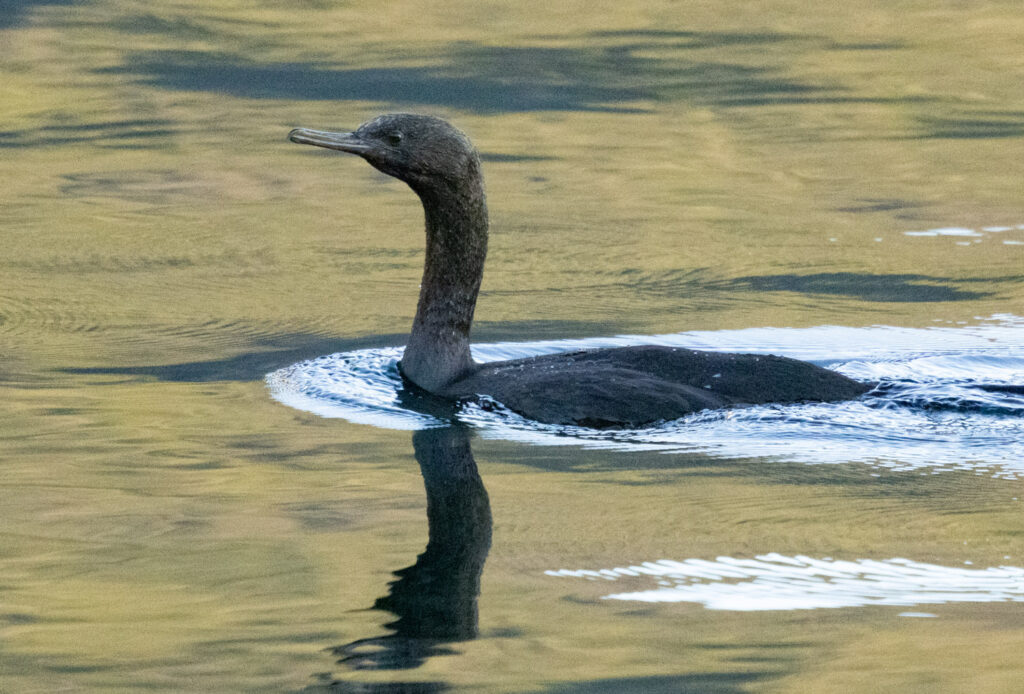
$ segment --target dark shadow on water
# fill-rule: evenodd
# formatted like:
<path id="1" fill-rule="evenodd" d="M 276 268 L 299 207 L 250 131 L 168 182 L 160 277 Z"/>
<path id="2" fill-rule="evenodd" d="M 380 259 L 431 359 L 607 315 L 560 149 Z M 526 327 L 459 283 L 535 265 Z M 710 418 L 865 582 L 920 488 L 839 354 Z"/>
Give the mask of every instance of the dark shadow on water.
<path id="1" fill-rule="evenodd" d="M 911 210 L 915 208 L 923 207 L 923 203 L 915 202 L 899 199 L 862 199 L 855 205 L 837 208 L 835 210 L 840 212 L 855 213 L 887 212 L 901 210 Z"/>
<path id="2" fill-rule="evenodd" d="M 680 44 L 693 48 L 714 48 L 733 45 L 750 46 L 758 46 L 788 42 L 814 40 L 813 36 L 797 34 L 774 32 L 710 32 L 649 29 L 628 29 L 590 32 L 586 37 L 595 38 L 624 38 L 643 39 L 645 48 L 653 40 L 672 40 L 674 44 Z"/>
<path id="3" fill-rule="evenodd" d="M 252 381 L 263 379 L 270 372 L 301 361 L 335 353 L 376 347 L 404 345 L 408 336 L 404 333 L 379 335 L 356 338 L 334 338 L 299 333 L 273 336 L 260 339 L 239 338 L 240 343 L 247 342 L 252 351 L 221 359 L 154 365 L 95 367 L 69 367 L 58 369 L 60 373 L 84 375 L 116 375 L 176 382 Z M 535 340 L 600 335 L 626 327 L 583 321 L 516 321 L 500 323 L 481 322 L 473 327 L 475 342 L 500 342 L 510 340 Z"/>
<path id="4" fill-rule="evenodd" d="M 685 309 L 689 312 L 699 311 L 703 305 L 715 307 L 726 300 L 733 303 L 746 300 L 751 292 L 791 292 L 844 297 L 869 302 L 936 302 L 974 300 L 993 296 L 996 292 L 965 289 L 957 285 L 987 283 L 1018 283 L 1024 280 L 1018 276 L 983 278 L 958 278 L 908 274 L 883 274 L 840 272 L 834 273 L 754 275 L 735 278 L 722 278 L 711 268 L 695 268 L 652 272 L 642 268 L 626 268 L 613 275 L 592 275 L 588 284 L 557 290 L 546 288 L 544 292 L 558 291 L 562 292 L 577 291 L 610 295 L 631 293 L 662 297 L 686 298 L 690 301 Z M 529 293 L 530 288 L 519 290 L 487 291 L 488 295 L 505 295 Z M 879 209 L 886 209 L 886 203 L 881 203 Z M 614 334 L 606 332 L 589 335 Z"/>
<path id="5" fill-rule="evenodd" d="M 74 0 L 0 0 L 0 29 L 5 29 L 13 27 L 21 23 L 34 7 L 41 6 L 54 5 L 63 6 L 75 4 Z"/>
<path id="6" fill-rule="evenodd" d="M 738 107 L 756 107 L 776 105 L 817 105 L 830 104 L 835 105 L 856 104 L 895 105 L 913 103 L 925 103 L 934 101 L 934 97 L 920 96 L 908 97 L 868 96 L 853 94 L 830 96 L 813 93 L 807 95 L 778 93 L 768 93 L 751 95 L 739 95 L 726 101 L 722 105 Z"/>
<path id="7" fill-rule="evenodd" d="M 423 476 L 427 499 L 428 545 L 413 565 L 393 572 L 397 578 L 388 585 L 388 593 L 375 601 L 372 609 L 390 612 L 396 618 L 385 626 L 394 633 L 361 639 L 329 648 L 339 664 L 349 671 L 407 671 L 417 668 L 430 658 L 458 653 L 453 644 L 478 638 L 478 599 L 482 571 L 491 543 L 492 521 L 489 500 L 471 451 L 469 430 L 460 426 L 418 431 L 412 436 L 415 456 Z M 439 692 L 448 688 L 443 682 L 390 683 L 352 683 L 318 675 L 324 682 L 303 691 L 412 692 Z"/>
<path id="8" fill-rule="evenodd" d="M 776 672 L 738 672 L 736 673 L 697 673 L 682 675 L 613 678 L 577 683 L 569 683 L 557 684 L 539 691 L 548 694 L 739 694 L 749 691 L 748 686 L 752 683 L 779 676 Z"/>
<path id="9" fill-rule="evenodd" d="M 168 35 L 184 41 L 191 40 L 215 40 L 223 38 L 223 34 L 204 27 L 198 22 L 183 18 L 168 19 L 152 14 L 137 14 L 111 20 L 109 25 L 124 33 L 139 35 Z"/>
<path id="10" fill-rule="evenodd" d="M 554 159 L 555 157 L 539 155 L 525 155 L 481 152 L 480 155 L 482 161 L 490 163 L 516 163 L 523 162 L 546 161 Z"/>
<path id="11" fill-rule="evenodd" d="M 581 37 L 581 47 L 547 46 L 542 40 L 526 46 L 495 46 L 466 42 L 451 44 L 429 55 L 404 54 L 405 65 L 373 66 L 310 62 L 264 63 L 225 53 L 197 51 L 173 51 L 138 53 L 116 68 L 103 68 L 100 72 L 131 75 L 143 83 L 167 89 L 216 92 L 257 99 L 343 100 L 370 101 L 399 106 L 432 106 L 486 113 L 537 111 L 591 111 L 632 112 L 645 110 L 636 102 L 684 100 L 709 105 L 746 105 L 783 99 L 798 99 L 806 103 L 835 99 L 856 102 L 881 100 L 848 94 L 840 87 L 812 83 L 784 75 L 780 68 L 685 58 L 680 51 L 723 45 L 773 43 L 806 39 L 784 34 L 653 33 L 636 32 L 624 34 L 598 34 Z"/>
<path id="12" fill-rule="evenodd" d="M 101 147 L 122 149 L 139 148 L 152 148 L 168 146 L 168 139 L 178 132 L 178 127 L 173 121 L 161 119 L 135 119 L 131 120 L 87 123 L 50 123 L 35 128 L 0 132 L 0 148 L 28 148 L 82 144 L 90 144 Z"/>
<path id="13" fill-rule="evenodd" d="M 168 89 L 209 91 L 256 99 L 343 100 L 380 102 L 390 104 L 458 108 L 479 112 L 506 112 L 550 110 L 638 111 L 609 104 L 652 98 L 653 93 L 641 87 L 621 86 L 544 78 L 538 74 L 547 59 L 553 61 L 552 70 L 559 71 L 558 63 L 567 64 L 569 49 L 542 49 L 533 53 L 517 49 L 493 49 L 506 52 L 523 51 L 517 61 L 520 65 L 497 66 L 501 55 L 490 55 L 486 65 L 477 65 L 475 70 L 455 60 L 442 66 L 349 68 L 317 63 L 248 63 L 236 57 L 213 53 L 179 52 L 143 55 L 115 71 L 135 75 L 144 83 Z"/>
<path id="14" fill-rule="evenodd" d="M 324 673 L 316 677 L 323 680 L 323 684 L 314 685 L 300 690 L 303 694 L 331 694 L 335 693 L 352 694 L 434 694 L 451 690 L 447 684 L 439 682 L 375 683 L 363 683 L 334 680 L 329 673 Z"/>
<path id="15" fill-rule="evenodd" d="M 350 339 L 329 338 L 312 335 L 288 335 L 254 342 L 260 349 L 222 359 L 171 364 L 116 367 L 89 367 L 60 369 L 61 373 L 88 375 L 118 375 L 151 378 L 163 381 L 178 382 L 252 381 L 261 379 L 268 373 L 293 363 L 333 353 L 385 345 L 405 343 L 406 335 L 388 335 Z"/>
<path id="16" fill-rule="evenodd" d="M 839 272 L 803 275 L 789 274 L 750 276 L 729 280 L 726 284 L 737 290 L 743 289 L 761 292 L 785 291 L 812 294 L 842 296 L 870 302 L 912 303 L 917 302 L 940 302 L 974 300 L 993 296 L 993 292 L 965 290 L 950 284 L 959 281 L 949 278 L 910 274 L 898 274 L 880 275 L 864 273 Z"/>
<path id="17" fill-rule="evenodd" d="M 953 118 L 924 118 L 919 121 L 924 130 L 918 137 L 927 138 L 964 139 L 979 139 L 1024 137 L 1024 111 L 982 111 Z"/>

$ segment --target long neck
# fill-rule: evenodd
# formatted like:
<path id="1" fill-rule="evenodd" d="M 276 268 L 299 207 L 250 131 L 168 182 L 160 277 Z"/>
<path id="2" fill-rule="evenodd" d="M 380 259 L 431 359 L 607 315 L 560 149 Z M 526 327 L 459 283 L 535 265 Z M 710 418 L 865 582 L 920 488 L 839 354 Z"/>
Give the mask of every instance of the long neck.
<path id="1" fill-rule="evenodd" d="M 411 333 L 401 364 L 403 375 L 429 392 L 441 393 L 446 386 L 473 371 L 475 366 L 470 354 L 469 335 L 482 276 L 487 247 L 488 217 L 482 179 L 475 166 L 471 175 L 423 190 L 417 190 L 424 207 L 426 223 L 426 255 L 418 306 Z"/>

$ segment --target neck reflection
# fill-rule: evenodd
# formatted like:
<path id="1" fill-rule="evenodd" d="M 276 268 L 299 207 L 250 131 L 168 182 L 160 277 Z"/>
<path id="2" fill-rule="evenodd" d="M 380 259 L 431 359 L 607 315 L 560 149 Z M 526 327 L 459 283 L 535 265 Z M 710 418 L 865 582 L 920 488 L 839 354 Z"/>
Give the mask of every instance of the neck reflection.
<path id="1" fill-rule="evenodd" d="M 375 601 L 374 608 L 393 613 L 397 618 L 386 625 L 395 632 L 387 636 L 359 640 L 331 649 L 340 663 L 354 669 L 403 670 L 417 667 L 430 657 L 454 652 L 447 644 L 476 638 L 478 634 L 478 598 L 482 571 L 491 543 L 492 520 L 489 500 L 470 448 L 470 432 L 460 425 L 419 431 L 413 435 L 414 450 L 426 487 L 429 536 L 427 547 L 413 565 L 394 572 L 397 579 L 390 583 L 388 593 Z"/>

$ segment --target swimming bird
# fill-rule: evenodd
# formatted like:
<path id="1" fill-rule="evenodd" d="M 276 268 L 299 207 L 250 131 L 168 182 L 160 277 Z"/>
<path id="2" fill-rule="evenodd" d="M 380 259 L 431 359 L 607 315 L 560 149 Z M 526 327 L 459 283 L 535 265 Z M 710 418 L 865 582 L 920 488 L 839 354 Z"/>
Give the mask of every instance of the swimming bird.
<path id="1" fill-rule="evenodd" d="M 761 404 L 847 400 L 865 393 L 872 387 L 810 363 L 773 355 L 713 353 L 661 346 L 635 346 L 575 351 L 492 363 L 476 364 L 470 354 L 470 330 L 484 269 L 489 223 L 480 158 L 467 136 L 443 119 L 417 114 L 385 114 L 362 124 L 354 132 L 330 132 L 300 128 L 290 131 L 289 140 L 358 155 L 380 171 L 405 182 L 421 199 L 426 221 L 426 253 L 418 305 L 412 329 L 398 368 L 407 384 L 447 400 L 497 402 L 527 418 L 546 423 L 603 428 L 636 428 L 678 418 L 700 410 Z"/>

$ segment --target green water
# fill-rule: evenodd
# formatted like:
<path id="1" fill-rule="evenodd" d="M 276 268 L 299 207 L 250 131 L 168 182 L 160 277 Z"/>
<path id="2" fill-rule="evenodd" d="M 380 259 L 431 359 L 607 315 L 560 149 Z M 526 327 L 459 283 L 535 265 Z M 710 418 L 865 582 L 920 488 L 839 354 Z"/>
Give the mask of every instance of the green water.
<path id="1" fill-rule="evenodd" d="M 853 0 L 827 9 L 809 2 L 428 3 L 0 2 L 0 422 L 0 691 L 247 691 L 744 692 L 1012 692 L 1020 690 L 1024 609 L 1018 601 L 905 607 L 936 616 L 910 619 L 891 607 L 744 612 L 602 600 L 610 586 L 551 578 L 545 570 L 612 567 L 653 560 L 778 554 L 881 559 L 900 556 L 944 566 L 1020 566 L 1024 556 L 1021 481 L 962 472 L 925 475 L 853 464 L 821 466 L 471 441 L 494 525 L 477 599 L 467 587 L 460 596 L 476 636 L 447 637 L 412 667 L 339 660 L 332 647 L 390 635 L 395 612 L 371 607 L 427 545 L 426 496 L 409 433 L 322 419 L 271 400 L 262 377 L 296 360 L 348 349 L 402 344 L 414 310 L 421 261 L 422 217 L 415 195 L 359 161 L 287 143 L 291 126 L 345 130 L 384 110 L 422 111 L 448 117 L 473 137 L 485 160 L 493 237 L 474 338 L 493 341 L 773 326 L 954 325 L 1001 313 L 1024 314 L 1024 246 L 1021 151 L 1024 140 L 1024 18 L 1017 2 Z M 908 236 L 903 233 L 949 227 L 1012 227 L 975 236 Z"/>

